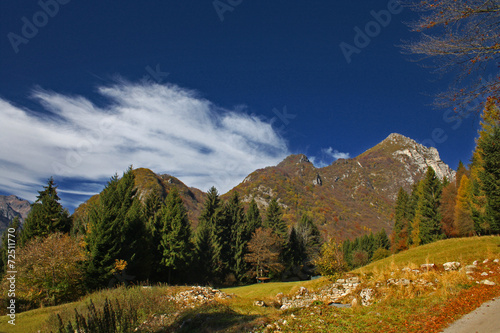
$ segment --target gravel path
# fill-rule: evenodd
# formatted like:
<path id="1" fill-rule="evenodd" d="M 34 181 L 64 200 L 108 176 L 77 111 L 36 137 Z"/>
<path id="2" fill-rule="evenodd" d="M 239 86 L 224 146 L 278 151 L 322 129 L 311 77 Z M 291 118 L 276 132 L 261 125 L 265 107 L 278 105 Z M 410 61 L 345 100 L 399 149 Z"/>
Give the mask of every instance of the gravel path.
<path id="1" fill-rule="evenodd" d="M 496 333 L 500 332 L 500 297 L 497 297 L 492 300 L 483 304 L 478 308 L 472 312 L 466 315 L 452 324 L 443 331 L 443 333 Z"/>

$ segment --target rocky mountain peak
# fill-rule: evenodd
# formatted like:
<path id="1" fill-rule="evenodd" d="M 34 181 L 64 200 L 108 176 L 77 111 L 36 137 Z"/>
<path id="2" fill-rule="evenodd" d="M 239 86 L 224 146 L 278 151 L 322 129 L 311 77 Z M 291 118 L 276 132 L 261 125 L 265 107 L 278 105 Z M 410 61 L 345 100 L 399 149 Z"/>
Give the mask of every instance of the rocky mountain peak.
<path id="1" fill-rule="evenodd" d="M 31 206 L 29 202 L 18 197 L 14 195 L 4 196 L 0 194 L 0 232 L 2 232 L 15 217 L 19 217 L 21 222 L 26 218 L 31 208 Z"/>
<path id="2" fill-rule="evenodd" d="M 306 155 L 302 154 L 292 154 L 294 155 L 290 155 L 283 160 L 283 161 L 278 164 L 278 167 L 296 166 L 299 165 L 308 165 L 313 166 L 312 162 L 310 162 L 310 161 Z"/>
<path id="3" fill-rule="evenodd" d="M 427 147 L 418 143 L 414 140 L 398 133 L 392 133 L 378 145 L 371 149 L 375 151 L 382 151 L 387 154 L 389 154 L 394 158 L 404 164 L 416 166 L 419 172 L 425 173 L 428 167 L 433 168 L 438 178 L 442 180 L 446 178 L 451 181 L 455 178 L 455 171 L 442 161 L 436 148 L 432 147 Z"/>

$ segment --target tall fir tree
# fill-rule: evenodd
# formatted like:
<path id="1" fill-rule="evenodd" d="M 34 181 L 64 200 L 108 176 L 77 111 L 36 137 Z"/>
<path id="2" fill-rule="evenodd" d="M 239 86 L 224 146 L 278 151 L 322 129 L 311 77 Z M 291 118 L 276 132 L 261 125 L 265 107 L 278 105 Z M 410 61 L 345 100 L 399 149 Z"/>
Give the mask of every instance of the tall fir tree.
<path id="1" fill-rule="evenodd" d="M 113 176 L 101 193 L 98 201 L 90 209 L 84 239 L 89 259 L 86 264 L 87 284 L 90 289 L 108 286 L 114 282 L 120 282 L 115 274 L 117 270 L 116 263 L 121 260 L 126 262 L 127 279 L 143 279 L 149 276 L 150 261 L 147 249 L 143 247 L 146 239 L 146 228 L 142 212 L 142 206 L 136 193 L 133 170 L 129 168 L 120 180 L 117 175 Z"/>
<path id="2" fill-rule="evenodd" d="M 270 229 L 279 237 L 284 241 L 288 232 L 288 228 L 283 218 L 283 214 L 280 206 L 274 197 L 270 202 L 266 214 L 266 218 L 264 222 L 264 227 Z"/>
<path id="3" fill-rule="evenodd" d="M 247 221 L 250 234 L 254 234 L 252 233 L 258 228 L 262 227 L 262 218 L 257 204 L 254 198 L 252 198 L 247 211 L 246 216 Z"/>
<path id="4" fill-rule="evenodd" d="M 395 208 L 394 216 L 395 222 L 392 235 L 392 242 L 393 252 L 398 252 L 407 249 L 409 244 L 409 232 L 410 214 L 409 210 L 410 208 L 410 197 L 406 191 L 401 187 L 399 190 L 396 201 Z"/>
<path id="5" fill-rule="evenodd" d="M 67 233 L 71 230 L 72 224 L 68 211 L 59 203 L 60 199 L 57 193 L 57 187 L 52 176 L 48 181 L 47 186 L 44 187 L 43 191 L 39 191 L 36 202 L 31 205 L 31 210 L 23 224 L 22 230 L 20 236 L 20 241 L 22 247 L 30 240 L 36 237 L 45 237 L 54 232 L 60 232 Z"/>
<path id="6" fill-rule="evenodd" d="M 437 240 L 443 238 L 443 236 L 441 225 L 441 216 L 439 210 L 440 201 L 442 189 L 442 185 L 434 170 L 430 167 L 428 167 L 427 172 L 418 187 L 419 197 L 413 223 L 412 237 L 414 245 L 415 246 L 426 244 Z"/>
<path id="7" fill-rule="evenodd" d="M 488 98 L 481 116 L 481 127 L 478 133 L 480 135 L 476 140 L 476 148 L 473 154 L 470 174 L 471 188 L 472 193 L 471 202 L 471 210 L 475 225 L 478 233 L 488 233 L 493 231 L 490 224 L 491 220 L 486 217 L 487 197 L 484 188 L 481 175 L 484 170 L 484 157 L 485 155 L 483 151 L 485 144 L 494 134 L 495 128 L 499 126 L 500 118 L 500 110 L 498 106 L 498 100 L 492 98 Z"/>
<path id="8" fill-rule="evenodd" d="M 220 270 L 220 263 L 217 258 L 220 256 L 220 247 L 219 249 L 215 237 L 215 228 L 218 223 L 216 219 L 220 219 L 221 211 L 221 202 L 219 194 L 215 187 L 211 187 L 208 192 L 205 200 L 204 207 L 199 219 L 199 223 L 196 232 L 195 237 L 196 259 L 198 270 L 202 283 L 212 282 Z"/>
<path id="9" fill-rule="evenodd" d="M 189 266 L 191 262 L 192 247 L 191 244 L 191 227 L 187 216 L 187 212 L 182 200 L 176 188 L 173 188 L 168 194 L 164 204 L 155 215 L 155 229 L 159 230 L 160 241 L 157 246 L 161 259 L 158 264 L 167 271 L 167 279 L 168 283 L 177 282 L 182 282 L 183 274 Z"/>
<path id="10" fill-rule="evenodd" d="M 497 123 L 497 126 L 492 129 L 492 133 L 480 144 L 481 154 L 483 161 L 483 169 L 479 175 L 482 185 L 482 190 L 486 197 L 485 221 L 489 226 L 490 231 L 495 234 L 500 234 L 500 124 Z"/>
<path id="11" fill-rule="evenodd" d="M 231 222 L 231 239 L 229 240 L 230 246 L 231 256 L 229 264 L 229 269 L 235 276 L 238 281 L 242 281 L 245 279 L 245 275 L 248 270 L 248 266 L 244 258 L 244 257 L 247 252 L 247 245 L 251 238 L 252 234 L 255 231 L 254 226 L 249 223 L 245 214 L 243 206 L 239 198 L 238 192 L 234 191 L 226 206 L 227 213 L 227 217 Z"/>

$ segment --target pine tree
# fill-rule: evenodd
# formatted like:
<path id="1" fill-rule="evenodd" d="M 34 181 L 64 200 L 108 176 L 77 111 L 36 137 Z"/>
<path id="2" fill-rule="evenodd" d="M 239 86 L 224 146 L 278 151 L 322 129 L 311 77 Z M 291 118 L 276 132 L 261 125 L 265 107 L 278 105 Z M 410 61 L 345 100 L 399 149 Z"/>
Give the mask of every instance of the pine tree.
<path id="1" fill-rule="evenodd" d="M 252 228 L 247 221 L 242 204 L 241 203 L 237 192 L 234 191 L 226 206 L 227 213 L 226 215 L 230 222 L 231 231 L 229 240 L 230 256 L 228 265 L 229 270 L 233 273 L 238 281 L 242 281 L 248 269 L 244 256 L 247 252 L 247 244 L 250 240 L 253 232 Z"/>
<path id="2" fill-rule="evenodd" d="M 481 116 L 482 120 L 480 124 L 481 128 L 479 132 L 479 136 L 476 140 L 476 148 L 473 154 L 472 163 L 470 174 L 471 188 L 472 193 L 471 202 L 471 210 L 475 225 L 478 233 L 484 233 L 493 232 L 490 224 L 492 220 L 486 217 L 487 197 L 485 192 L 481 174 L 484 172 L 484 148 L 487 144 L 486 143 L 494 134 L 495 128 L 499 126 L 500 118 L 500 108 L 495 104 L 499 101 L 492 98 L 489 98 L 486 103 L 483 112 Z"/>
<path id="3" fill-rule="evenodd" d="M 101 193 L 98 201 L 90 209 L 85 237 L 86 248 L 89 257 L 86 266 L 86 270 L 88 287 L 92 289 L 105 286 L 114 283 L 115 263 L 120 260 L 125 261 L 130 279 L 135 278 L 146 278 L 149 274 L 150 260 L 144 247 L 146 236 L 146 228 L 142 216 L 142 206 L 136 193 L 133 170 L 129 168 L 120 180 L 117 175 L 113 176 Z"/>
<path id="4" fill-rule="evenodd" d="M 169 284 L 173 281 L 180 282 L 182 273 L 190 265 L 192 248 L 190 243 L 191 235 L 190 224 L 187 217 L 187 212 L 180 196 L 176 188 L 173 188 L 168 194 L 164 204 L 160 209 L 155 216 L 155 224 L 156 228 L 159 232 L 161 238 L 157 248 L 161 256 L 161 260 L 159 264 L 167 270 Z M 174 277 L 171 276 L 174 272 Z"/>
<path id="5" fill-rule="evenodd" d="M 419 194 L 419 198 L 413 222 L 412 240 L 415 246 L 429 243 L 442 238 L 441 217 L 439 210 L 440 198 L 441 198 L 442 186 L 434 171 L 430 166 L 428 168 L 424 178 L 420 183 L 418 188 Z"/>
<path id="6" fill-rule="evenodd" d="M 254 199 L 253 198 L 249 205 L 246 216 L 248 227 L 250 234 L 254 234 L 252 233 L 258 228 L 262 227 L 262 220 L 258 206 Z"/>
<path id="7" fill-rule="evenodd" d="M 375 236 L 374 241 L 374 246 L 375 250 L 382 248 L 383 249 L 389 250 L 391 244 L 386 232 L 385 229 L 381 229 Z"/>
<path id="8" fill-rule="evenodd" d="M 407 192 L 401 187 L 398 193 L 395 208 L 395 212 L 394 216 L 395 220 L 392 236 L 393 241 L 392 242 L 393 251 L 398 252 L 404 250 L 408 248 L 408 240 L 409 236 L 408 232 L 409 226 L 409 221 L 410 211 L 409 213 L 410 198 Z"/>
<path id="9" fill-rule="evenodd" d="M 200 216 L 198 227 L 195 237 L 195 242 L 198 270 L 203 281 L 200 282 L 206 282 L 213 281 L 221 271 L 221 264 L 220 259 L 221 251 L 220 244 L 216 238 L 216 233 L 215 229 L 218 224 L 217 220 L 221 218 L 221 201 L 217 190 L 215 187 L 211 187 L 208 191 L 203 210 Z"/>
<path id="10" fill-rule="evenodd" d="M 472 236 L 475 230 L 470 207 L 470 198 L 471 194 L 470 183 L 469 178 L 464 174 L 461 179 L 460 183 L 460 187 L 458 188 L 456 200 L 456 206 L 454 212 L 454 225 L 458 235 L 463 237 L 466 236 Z"/>
<path id="11" fill-rule="evenodd" d="M 44 187 L 43 191 L 40 191 L 36 201 L 31 206 L 30 212 L 24 223 L 20 236 L 20 240 L 21 246 L 26 245 L 28 241 L 36 237 L 45 237 L 54 232 L 59 232 L 68 233 L 71 229 L 72 224 L 68 211 L 59 203 L 60 199 L 57 193 L 57 187 L 52 176 L 48 181 L 47 186 Z"/>
<path id="12" fill-rule="evenodd" d="M 282 217 L 283 214 L 280 206 L 274 197 L 270 202 L 267 211 L 266 215 L 266 219 L 264 223 L 264 228 L 270 228 L 276 235 L 282 239 L 286 238 L 288 228 L 285 222 Z"/>
<path id="13" fill-rule="evenodd" d="M 497 123 L 497 126 L 492 129 L 493 133 L 488 136 L 484 141 L 480 143 L 481 154 L 483 161 L 483 169 L 480 173 L 479 176 L 482 183 L 482 190 L 486 197 L 487 201 L 485 212 L 485 219 L 489 226 L 492 233 L 496 234 L 500 233 L 500 124 Z"/>

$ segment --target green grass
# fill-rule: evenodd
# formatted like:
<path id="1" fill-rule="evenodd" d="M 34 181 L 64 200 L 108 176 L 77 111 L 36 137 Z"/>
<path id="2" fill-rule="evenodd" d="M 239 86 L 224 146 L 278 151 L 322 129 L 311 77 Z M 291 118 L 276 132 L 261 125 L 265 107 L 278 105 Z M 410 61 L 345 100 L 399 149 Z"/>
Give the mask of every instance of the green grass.
<path id="1" fill-rule="evenodd" d="M 375 270 L 381 270 L 392 265 L 401 266 L 407 265 L 411 263 L 418 265 L 429 263 L 441 264 L 450 261 L 458 261 L 463 265 L 472 263 L 475 260 L 479 260 L 500 258 L 500 237 L 496 236 L 484 236 L 482 237 L 458 238 L 444 240 L 414 248 L 408 250 L 370 264 L 353 271 L 356 273 L 366 273 Z"/>

